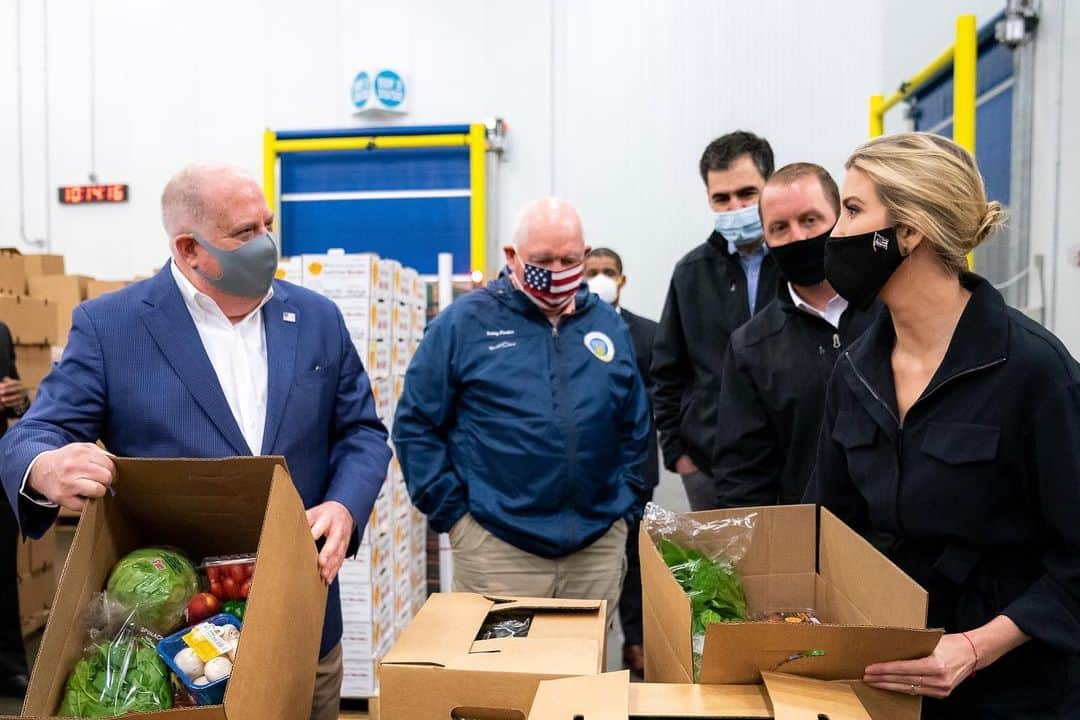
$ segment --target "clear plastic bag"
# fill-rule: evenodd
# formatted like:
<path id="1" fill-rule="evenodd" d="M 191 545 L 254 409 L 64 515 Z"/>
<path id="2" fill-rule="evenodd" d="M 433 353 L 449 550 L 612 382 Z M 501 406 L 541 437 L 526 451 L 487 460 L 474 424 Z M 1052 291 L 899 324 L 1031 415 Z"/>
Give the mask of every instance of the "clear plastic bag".
<path id="1" fill-rule="evenodd" d="M 694 678 L 698 681 L 706 629 L 709 624 L 724 622 L 746 622 L 749 618 L 746 598 L 737 566 L 750 547 L 757 513 L 706 522 L 700 522 L 686 515 L 669 511 L 653 503 L 646 505 L 643 523 L 646 532 L 657 546 L 665 563 L 691 601 Z"/>
<path id="2" fill-rule="evenodd" d="M 486 640 L 527 637 L 531 626 L 532 616 L 523 614 L 493 613 L 485 620 L 478 633 L 476 640 Z"/>
<path id="3" fill-rule="evenodd" d="M 62 717 L 90 718 L 121 716 L 129 713 L 165 710 L 173 707 L 173 688 L 169 672 L 156 650 L 157 635 L 138 624 L 138 608 L 125 608 L 122 603 L 102 593 L 91 602 L 84 617 L 89 642 L 83 658 L 78 661 L 69 677 L 58 714 Z"/>

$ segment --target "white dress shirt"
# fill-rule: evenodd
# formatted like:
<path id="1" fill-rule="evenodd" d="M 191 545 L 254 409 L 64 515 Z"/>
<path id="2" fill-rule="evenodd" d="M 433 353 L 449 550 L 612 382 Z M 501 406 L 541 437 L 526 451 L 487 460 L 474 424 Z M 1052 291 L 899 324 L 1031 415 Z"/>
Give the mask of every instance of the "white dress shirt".
<path id="1" fill-rule="evenodd" d="M 796 307 L 806 312 L 816 316 L 822 318 L 835 328 L 838 329 L 842 315 L 847 309 L 849 304 L 845 299 L 838 295 L 836 295 L 827 302 L 824 312 L 818 310 L 804 301 L 800 296 L 792 284 L 788 282 L 788 290 L 793 302 Z"/>
<path id="2" fill-rule="evenodd" d="M 236 422 L 253 455 L 261 454 L 266 417 L 268 380 L 268 359 L 262 308 L 273 296 L 272 286 L 259 305 L 239 322 L 234 324 L 210 297 L 200 291 L 171 263 L 172 274 L 179 288 Z"/>
<path id="3" fill-rule="evenodd" d="M 261 453 L 266 415 L 268 379 L 268 361 L 264 327 L 262 321 L 262 308 L 273 296 L 272 286 L 259 305 L 241 321 L 234 325 L 211 298 L 200 291 L 171 263 L 172 275 L 182 295 L 222 389 L 229 407 L 253 456 Z M 38 505 L 53 508 L 57 505 L 27 492 L 27 484 L 31 471 L 39 455 L 28 466 L 19 492 L 22 496 Z"/>

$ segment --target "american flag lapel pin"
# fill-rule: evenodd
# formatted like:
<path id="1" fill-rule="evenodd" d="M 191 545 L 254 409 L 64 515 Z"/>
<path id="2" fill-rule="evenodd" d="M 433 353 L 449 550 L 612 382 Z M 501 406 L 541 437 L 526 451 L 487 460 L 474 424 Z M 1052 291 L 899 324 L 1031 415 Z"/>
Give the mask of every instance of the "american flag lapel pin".
<path id="1" fill-rule="evenodd" d="M 283 321 L 289 323 L 296 323 L 296 317 L 295 313 L 286 311 L 287 312 L 283 312 Z"/>

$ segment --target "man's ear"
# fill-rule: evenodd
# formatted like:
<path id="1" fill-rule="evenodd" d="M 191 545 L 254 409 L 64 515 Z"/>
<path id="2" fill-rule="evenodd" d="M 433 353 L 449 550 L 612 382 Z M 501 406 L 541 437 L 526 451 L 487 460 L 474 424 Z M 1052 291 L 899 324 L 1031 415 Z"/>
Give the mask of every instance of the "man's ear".
<path id="1" fill-rule="evenodd" d="M 516 256 L 516 252 L 515 248 L 511 245 L 507 245 L 503 247 L 504 257 L 506 264 L 511 266 L 513 265 L 513 261 Z"/>
<path id="2" fill-rule="evenodd" d="M 195 240 L 193 235 L 189 233 L 184 233 L 174 237 L 174 244 L 177 250 L 177 253 L 180 258 L 189 263 L 197 258 L 196 248 L 198 244 Z"/>
<path id="3" fill-rule="evenodd" d="M 625 285 L 627 278 L 625 275 L 620 274 L 619 279 L 617 283 L 617 287 L 620 291 Z"/>

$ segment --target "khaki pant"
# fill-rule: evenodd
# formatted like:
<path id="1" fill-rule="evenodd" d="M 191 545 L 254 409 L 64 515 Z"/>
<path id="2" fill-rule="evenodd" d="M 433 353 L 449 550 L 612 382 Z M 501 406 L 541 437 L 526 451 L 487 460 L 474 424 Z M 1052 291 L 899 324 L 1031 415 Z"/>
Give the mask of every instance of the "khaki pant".
<path id="1" fill-rule="evenodd" d="M 591 545 L 567 557 L 556 559 L 546 559 L 521 550 L 495 537 L 476 522 L 470 515 L 466 515 L 451 528 L 450 536 L 453 553 L 453 591 L 479 593 L 477 594 L 607 600 L 607 627 L 612 628 L 612 619 L 617 608 L 626 567 L 625 547 L 628 530 L 625 520 L 618 520 L 605 535 Z"/>
<path id="2" fill-rule="evenodd" d="M 311 716 L 311 720 L 338 720 L 340 712 L 340 699 L 343 676 L 343 657 L 342 646 L 339 642 L 327 655 L 320 659 L 317 668 L 316 681 Z"/>

